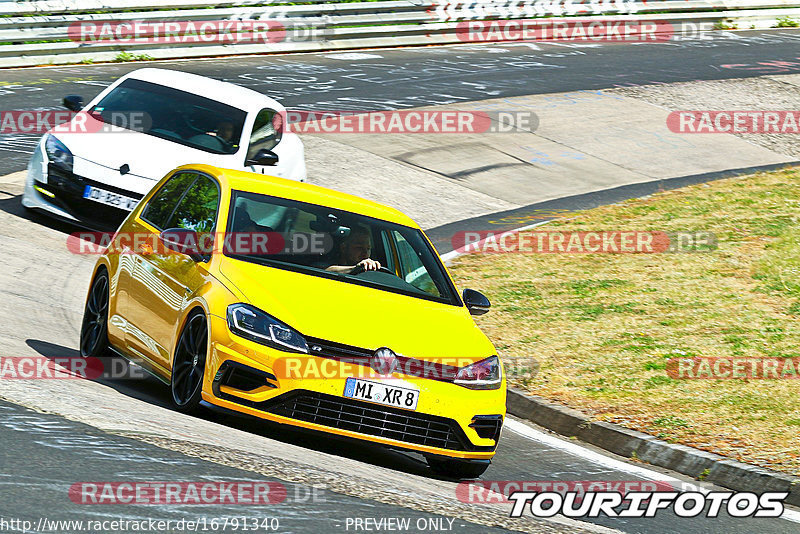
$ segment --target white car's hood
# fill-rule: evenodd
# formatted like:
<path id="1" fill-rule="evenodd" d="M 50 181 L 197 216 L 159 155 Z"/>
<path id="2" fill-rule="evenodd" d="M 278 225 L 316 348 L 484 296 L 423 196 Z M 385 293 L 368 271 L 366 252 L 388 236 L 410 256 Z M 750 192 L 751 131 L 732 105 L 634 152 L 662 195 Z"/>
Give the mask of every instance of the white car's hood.
<path id="1" fill-rule="evenodd" d="M 150 135 L 138 132 L 125 130 L 117 130 L 112 132 L 82 133 L 54 133 L 58 139 L 62 141 L 72 153 L 75 159 L 75 173 L 81 174 L 82 160 L 116 171 L 124 164 L 129 165 L 129 175 L 154 181 L 159 180 L 171 170 L 182 165 L 194 163 L 204 163 L 226 167 L 233 163 L 235 156 L 214 154 L 185 146 Z"/>
<path id="2" fill-rule="evenodd" d="M 83 113 L 86 126 L 76 126 L 78 117 L 47 132 L 55 136 L 72 152 L 74 160 L 73 173 L 88 179 L 117 187 L 143 195 L 150 191 L 155 183 L 177 167 L 190 164 L 206 164 L 223 168 L 248 170 L 301 181 L 307 179 L 303 144 L 295 133 L 285 133 L 282 140 L 273 150 L 280 157 L 278 165 L 272 167 L 244 166 L 244 147 L 235 154 L 216 154 L 182 145 L 172 141 L 139 132 L 117 128 L 102 130 L 109 127 Z M 119 170 L 126 163 L 130 169 L 123 175 Z"/>

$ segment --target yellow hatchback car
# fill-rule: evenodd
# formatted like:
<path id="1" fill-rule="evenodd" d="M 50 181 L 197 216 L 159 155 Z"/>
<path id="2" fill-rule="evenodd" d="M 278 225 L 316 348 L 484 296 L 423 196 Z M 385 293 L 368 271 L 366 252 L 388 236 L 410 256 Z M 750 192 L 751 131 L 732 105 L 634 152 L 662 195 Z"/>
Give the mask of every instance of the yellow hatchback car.
<path id="1" fill-rule="evenodd" d="M 393 208 L 324 188 L 268 176 L 201 165 L 179 167 L 163 178 L 129 215 L 97 262 L 88 294 L 79 346 L 83 357 L 102 357 L 109 350 L 138 363 L 170 386 L 175 408 L 189 412 L 204 406 L 421 453 L 434 471 L 451 477 L 474 478 L 485 472 L 496 449 L 505 417 L 506 390 L 502 364 L 494 347 L 469 316 L 488 312 L 490 302 L 479 292 L 467 289 L 460 296 L 429 240 L 414 221 Z"/>

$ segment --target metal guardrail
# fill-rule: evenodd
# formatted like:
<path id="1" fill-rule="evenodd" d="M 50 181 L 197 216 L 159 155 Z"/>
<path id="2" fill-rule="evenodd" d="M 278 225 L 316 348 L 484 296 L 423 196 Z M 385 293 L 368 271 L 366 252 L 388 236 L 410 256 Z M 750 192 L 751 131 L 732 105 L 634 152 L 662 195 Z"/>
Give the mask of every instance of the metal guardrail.
<path id="1" fill-rule="evenodd" d="M 141 58 L 165 59 L 174 58 L 398 46 L 464 43 L 463 21 L 527 20 L 560 17 L 567 22 L 572 17 L 601 17 L 605 21 L 656 21 L 666 23 L 679 33 L 687 28 L 697 31 L 711 30 L 723 20 L 727 26 L 761 29 L 774 26 L 778 17 L 788 17 L 800 21 L 800 3 L 787 0 L 527 0 L 480 0 L 468 2 L 453 2 L 449 0 L 397 0 L 324 2 L 312 0 L 237 0 L 0 0 L 0 67 L 104 61 L 114 61 L 122 51 Z M 131 21 L 153 24 L 162 22 L 259 21 L 277 24 L 281 29 L 280 39 L 263 42 L 229 42 L 199 39 L 193 42 L 151 42 L 146 39 L 126 41 L 76 39 L 75 25 L 94 23 L 113 25 Z"/>

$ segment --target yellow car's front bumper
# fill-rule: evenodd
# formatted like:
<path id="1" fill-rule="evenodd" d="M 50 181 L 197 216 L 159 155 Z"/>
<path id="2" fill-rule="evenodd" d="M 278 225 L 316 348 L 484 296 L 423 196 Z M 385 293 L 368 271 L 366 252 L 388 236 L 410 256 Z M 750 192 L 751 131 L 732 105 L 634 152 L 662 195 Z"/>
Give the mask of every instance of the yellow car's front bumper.
<path id="1" fill-rule="evenodd" d="M 354 369 L 353 365 L 316 356 L 296 355 L 305 360 L 303 377 L 284 372 L 283 366 L 277 362 L 288 354 L 230 334 L 224 318 L 211 316 L 211 348 L 206 368 L 202 399 L 215 406 L 277 422 L 363 440 L 431 455 L 469 460 L 487 460 L 494 456 L 505 415 L 505 381 L 497 390 L 472 390 L 449 382 L 422 377 L 398 376 L 389 379 L 394 385 L 409 387 L 420 391 L 417 407 L 412 411 L 344 397 L 345 384 Z"/>

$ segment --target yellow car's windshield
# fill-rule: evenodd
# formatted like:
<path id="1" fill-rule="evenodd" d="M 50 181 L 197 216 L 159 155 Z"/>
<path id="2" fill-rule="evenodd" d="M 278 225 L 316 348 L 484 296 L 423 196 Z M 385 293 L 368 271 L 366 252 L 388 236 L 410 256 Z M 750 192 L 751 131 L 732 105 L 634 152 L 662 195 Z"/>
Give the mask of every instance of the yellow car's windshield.
<path id="1" fill-rule="evenodd" d="M 226 255 L 234 258 L 357 284 L 455 305 L 462 305 L 455 289 L 438 258 L 420 230 L 341 210 L 249 192 L 233 191 L 227 231 L 233 235 L 248 237 L 237 242 L 256 243 L 260 234 L 271 243 L 280 242 L 279 247 L 272 246 L 258 251 L 245 247 L 228 246 L 225 250 Z"/>

